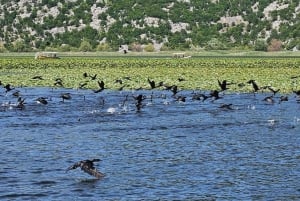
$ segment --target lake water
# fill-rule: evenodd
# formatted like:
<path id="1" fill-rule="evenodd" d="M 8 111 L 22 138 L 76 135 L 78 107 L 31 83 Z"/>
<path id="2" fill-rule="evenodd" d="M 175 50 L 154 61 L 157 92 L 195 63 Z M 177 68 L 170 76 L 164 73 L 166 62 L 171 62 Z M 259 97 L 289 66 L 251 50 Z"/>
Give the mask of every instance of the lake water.
<path id="1" fill-rule="evenodd" d="M 0 200 L 177 200 L 300 200 L 300 105 L 293 93 L 288 96 L 289 101 L 278 103 L 280 95 L 276 94 L 273 105 L 262 100 L 271 93 L 259 93 L 255 95 L 247 93 L 220 93 L 222 98 L 214 101 L 208 99 L 204 101 L 192 100 L 193 91 L 182 91 L 177 94 L 186 97 L 186 102 L 177 101 L 169 91 L 152 90 L 128 91 L 112 91 L 108 90 L 98 93 L 88 90 L 37 88 L 19 88 L 20 94 L 26 100 L 24 109 L 16 108 L 17 99 L 11 92 L 5 93 L 4 89 L 0 89 L 0 140 L 1 144 L 0 163 Z M 78 169 L 65 172 L 68 167 L 79 160 L 101 158 L 101 162 L 95 164 L 98 170 L 104 173 L 105 177 L 98 180 Z M 146 96 L 140 111 L 136 108 L 134 96 L 140 95 Z M 47 97 L 48 104 L 44 105 L 36 103 L 37 97 Z M 72 99 L 62 102 L 61 93 L 70 93 Z M 231 109 L 219 108 L 223 104 L 232 104 Z"/>

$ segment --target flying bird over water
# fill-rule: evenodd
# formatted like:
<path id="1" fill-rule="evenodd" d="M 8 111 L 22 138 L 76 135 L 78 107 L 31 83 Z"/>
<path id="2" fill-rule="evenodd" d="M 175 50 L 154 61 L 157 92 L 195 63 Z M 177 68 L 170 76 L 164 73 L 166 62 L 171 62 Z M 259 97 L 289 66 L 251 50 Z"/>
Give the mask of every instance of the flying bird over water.
<path id="1" fill-rule="evenodd" d="M 90 75 L 91 80 L 96 80 L 97 74 L 96 74 L 93 76 Z"/>
<path id="2" fill-rule="evenodd" d="M 6 84 L 4 87 L 6 89 L 6 93 L 14 89 L 15 88 L 12 88 L 10 84 Z"/>
<path id="3" fill-rule="evenodd" d="M 269 86 L 268 87 L 268 88 L 273 94 L 274 97 L 276 94 L 277 93 L 281 90 L 279 89 L 276 90 Z"/>
<path id="4" fill-rule="evenodd" d="M 30 79 L 40 80 L 44 80 L 42 76 L 35 76 Z"/>
<path id="5" fill-rule="evenodd" d="M 99 90 L 98 88 L 98 90 L 94 90 L 94 93 L 98 93 L 104 90 L 105 88 L 104 89 L 105 83 L 102 81 L 98 81 Z"/>
<path id="6" fill-rule="evenodd" d="M 260 89 L 255 81 L 256 80 L 250 80 L 246 83 L 251 84 L 252 84 L 252 86 L 254 90 L 254 92 L 256 92 Z"/>
<path id="7" fill-rule="evenodd" d="M 230 88 L 227 88 L 227 86 L 232 84 L 233 83 L 228 83 L 227 80 L 223 80 L 222 82 L 218 80 L 218 83 L 222 91 L 224 91 Z"/>
<path id="8" fill-rule="evenodd" d="M 155 81 L 151 80 L 148 78 L 148 82 L 150 85 L 151 89 L 153 89 L 157 86 L 155 86 Z"/>
<path id="9" fill-rule="evenodd" d="M 94 166 L 94 162 L 98 162 L 102 160 L 98 159 L 93 159 L 91 160 L 84 160 L 77 162 L 68 168 L 67 168 L 66 172 L 69 172 L 67 171 L 75 169 L 79 167 L 82 169 L 80 170 L 82 170 L 90 175 L 91 175 L 99 179 L 105 176 L 104 175 L 104 174 L 98 171 Z"/>

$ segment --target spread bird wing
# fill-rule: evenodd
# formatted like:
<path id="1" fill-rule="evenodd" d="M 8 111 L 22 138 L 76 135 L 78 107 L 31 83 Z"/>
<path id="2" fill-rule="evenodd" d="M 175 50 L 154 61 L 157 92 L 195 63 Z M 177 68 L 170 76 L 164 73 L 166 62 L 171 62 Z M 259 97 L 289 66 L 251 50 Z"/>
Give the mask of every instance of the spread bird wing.
<path id="1" fill-rule="evenodd" d="M 76 169 L 77 168 L 81 166 L 81 162 L 78 162 L 74 164 L 73 165 L 66 169 L 66 172 L 70 170 Z"/>
<path id="2" fill-rule="evenodd" d="M 104 176 L 104 174 L 98 171 L 97 170 L 96 168 L 92 168 L 86 165 L 83 165 L 81 168 L 83 171 L 97 178 L 100 178 Z"/>

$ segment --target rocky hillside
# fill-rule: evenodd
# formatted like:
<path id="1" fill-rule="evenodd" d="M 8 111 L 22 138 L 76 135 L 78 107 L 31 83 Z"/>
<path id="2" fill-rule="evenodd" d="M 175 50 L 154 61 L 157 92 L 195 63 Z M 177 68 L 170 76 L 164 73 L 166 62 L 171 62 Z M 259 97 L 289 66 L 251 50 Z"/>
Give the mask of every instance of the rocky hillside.
<path id="1" fill-rule="evenodd" d="M 65 50 L 80 49 L 86 51 L 116 49 L 123 43 L 138 51 L 144 44 L 148 51 L 155 49 L 175 49 L 198 48 L 216 49 L 247 48 L 262 50 L 275 43 L 279 48 L 294 49 L 299 48 L 300 42 L 300 5 L 299 0 L 255 0 L 153 0 L 149 1 L 141 0 L 128 0 L 124 1 L 116 0 L 0 0 L 0 50 L 19 51 L 27 51 L 39 49 L 56 49 Z"/>

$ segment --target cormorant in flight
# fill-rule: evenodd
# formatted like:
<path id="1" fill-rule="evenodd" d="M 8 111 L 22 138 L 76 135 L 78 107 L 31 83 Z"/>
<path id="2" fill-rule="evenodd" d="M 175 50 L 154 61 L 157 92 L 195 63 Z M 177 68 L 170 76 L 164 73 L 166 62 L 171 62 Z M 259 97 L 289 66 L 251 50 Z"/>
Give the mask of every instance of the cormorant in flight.
<path id="1" fill-rule="evenodd" d="M 67 171 L 75 169 L 79 167 L 85 172 L 99 179 L 105 176 L 104 175 L 104 174 L 98 171 L 94 166 L 94 162 L 98 162 L 102 160 L 99 159 L 94 159 L 90 160 L 84 160 L 77 162 L 68 168 L 66 171 L 67 173 Z"/>

